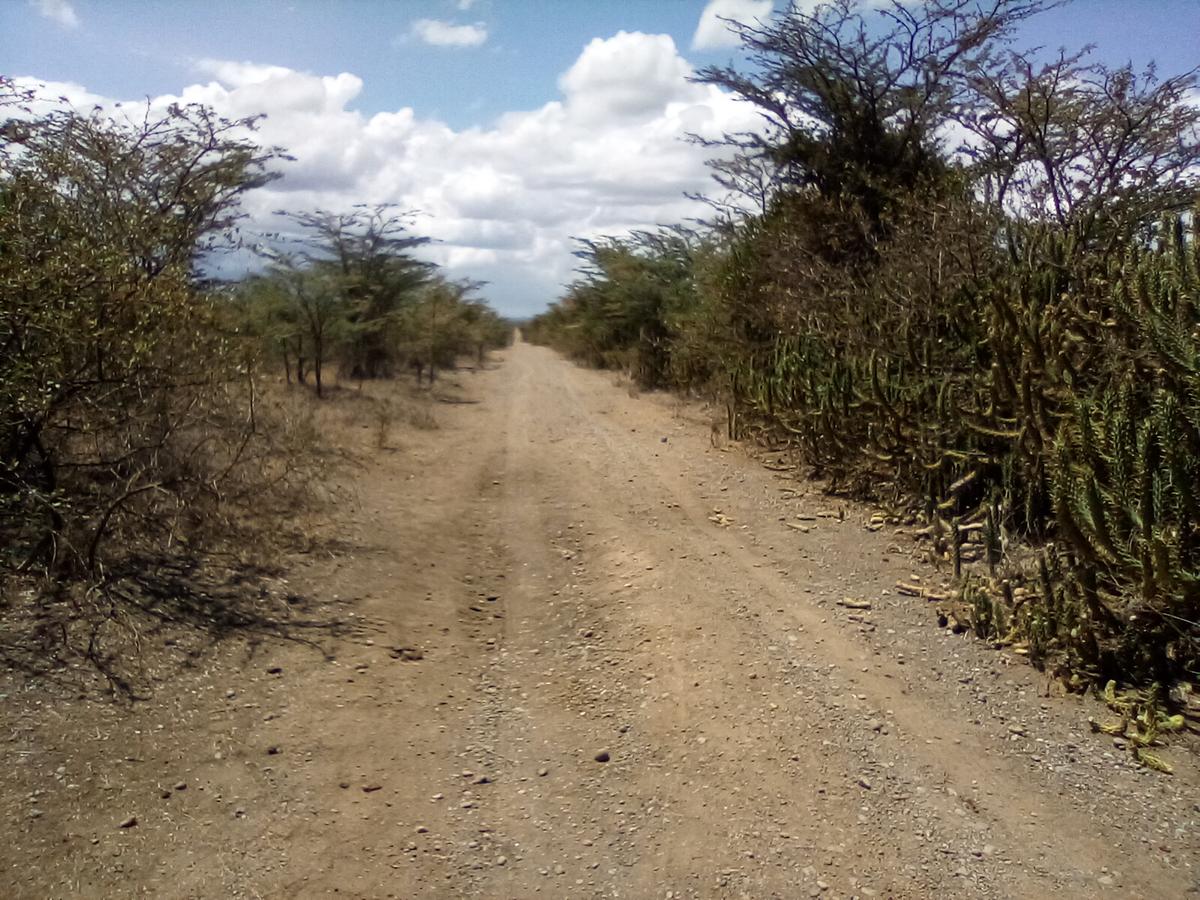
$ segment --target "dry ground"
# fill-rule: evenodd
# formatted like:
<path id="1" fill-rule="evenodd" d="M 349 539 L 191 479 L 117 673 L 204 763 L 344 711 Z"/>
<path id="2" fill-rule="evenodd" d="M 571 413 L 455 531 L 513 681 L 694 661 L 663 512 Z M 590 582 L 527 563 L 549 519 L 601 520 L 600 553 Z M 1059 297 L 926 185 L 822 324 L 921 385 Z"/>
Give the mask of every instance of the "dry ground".
<path id="1" fill-rule="evenodd" d="M 907 539 L 863 528 L 869 510 L 848 507 L 846 519 L 818 518 L 806 534 L 785 524 L 835 502 L 710 442 L 709 428 L 675 400 L 629 396 L 609 375 L 576 369 L 545 350 L 518 343 L 489 371 L 460 378 L 473 403 L 438 406 L 438 431 L 401 430 L 354 479 L 359 502 L 329 520 L 334 547 L 291 562 L 287 588 L 330 605 L 359 626 L 351 636 L 323 638 L 321 650 L 286 642 L 229 643 L 158 685 L 152 698 L 127 707 L 83 701 L 11 672 L 0 683 L 3 844 L 0 848 L 0 897 L 628 898 L 959 897 L 1184 897 L 1200 883 L 1200 795 L 1195 758 L 1180 745 L 1163 751 L 1178 767 L 1174 778 L 1143 771 L 1085 720 L 1105 713 L 1091 701 L 1059 696 L 1036 671 L 1005 654 L 935 628 L 928 604 L 892 591 L 896 579 L 940 580 L 937 572 L 912 569 Z M 872 600 L 870 612 L 838 606 L 845 596 Z"/>

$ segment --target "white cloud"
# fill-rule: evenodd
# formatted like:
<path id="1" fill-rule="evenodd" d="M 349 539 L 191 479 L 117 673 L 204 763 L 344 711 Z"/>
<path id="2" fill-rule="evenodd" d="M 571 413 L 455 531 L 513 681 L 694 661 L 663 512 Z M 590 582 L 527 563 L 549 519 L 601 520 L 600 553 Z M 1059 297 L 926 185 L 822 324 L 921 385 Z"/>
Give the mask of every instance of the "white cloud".
<path id="1" fill-rule="evenodd" d="M 68 28 L 79 27 L 80 21 L 71 3 L 66 0 L 31 0 L 31 4 L 38 12 L 42 16 Z"/>
<path id="2" fill-rule="evenodd" d="M 708 191 L 712 185 L 704 161 L 712 152 L 683 140 L 691 132 L 711 138 L 756 127 L 760 121 L 752 108 L 713 86 L 689 83 L 690 68 L 668 36 L 623 33 L 590 43 L 560 79 L 561 97 L 532 110 L 509 112 L 487 126 L 457 130 L 405 108 L 365 116 L 353 107 L 364 83 L 352 73 L 323 76 L 257 63 L 205 60 L 194 65 L 208 80 L 151 101 L 156 109 L 175 101 L 204 102 L 230 118 L 267 112 L 259 134 L 263 143 L 285 147 L 297 160 L 283 166 L 285 177 L 246 197 L 252 224 L 269 231 L 273 209 L 347 208 L 355 202 L 392 202 L 421 212 L 417 230 L 439 240 L 424 250 L 430 259 L 448 267 L 451 277 L 473 277 L 493 283 L 487 292 L 505 312 L 527 315 L 555 298 L 574 267 L 573 238 L 620 233 L 704 214 L 704 208 L 682 194 Z M 89 106 L 98 99 L 77 85 L 50 85 L 46 91 Z"/>
<path id="3" fill-rule="evenodd" d="M 34 91 L 36 100 L 30 105 L 31 112 L 36 115 L 44 113 L 60 107 L 63 103 L 85 114 L 94 106 L 111 107 L 114 101 L 109 98 L 92 93 L 83 86 L 73 82 L 41 81 L 36 79 L 19 77 L 12 79 L 17 87 Z"/>
<path id="4" fill-rule="evenodd" d="M 412 33 L 426 44 L 437 46 L 479 46 L 485 43 L 488 37 L 487 27 L 482 23 L 459 25 L 437 19 L 420 19 L 412 23 Z"/>
<path id="5" fill-rule="evenodd" d="M 702 12 L 692 42 L 693 49 L 704 50 L 739 46 L 740 42 L 736 33 L 730 29 L 727 19 L 746 24 L 753 24 L 760 19 L 764 21 L 771 15 L 773 8 L 773 0 L 709 0 Z"/>
<path id="6" fill-rule="evenodd" d="M 661 110 L 669 101 L 701 98 L 705 93 L 702 87 L 686 82 L 693 69 L 678 54 L 671 36 L 621 32 L 610 39 L 593 39 L 558 82 L 573 110 L 588 118 L 619 116 L 644 116 Z"/>
<path id="7" fill-rule="evenodd" d="M 195 60 L 191 67 L 198 73 L 212 76 L 228 85 L 237 86 L 264 82 L 275 76 L 287 76 L 293 71 L 285 67 L 262 65 L 251 62 L 244 62 L 207 58 Z"/>
<path id="8" fill-rule="evenodd" d="M 464 12 L 468 11 L 479 2 L 478 0 L 456 0 L 455 4 L 457 9 Z"/>

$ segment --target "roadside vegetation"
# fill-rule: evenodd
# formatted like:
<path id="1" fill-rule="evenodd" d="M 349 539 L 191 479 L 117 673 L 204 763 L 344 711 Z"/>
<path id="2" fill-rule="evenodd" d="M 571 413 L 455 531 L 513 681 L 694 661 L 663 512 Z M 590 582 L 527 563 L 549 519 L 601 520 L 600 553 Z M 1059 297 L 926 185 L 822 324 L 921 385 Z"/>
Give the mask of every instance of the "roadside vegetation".
<path id="1" fill-rule="evenodd" d="M 583 243 L 580 276 L 526 334 L 591 365 L 625 369 L 639 384 L 706 394 L 727 404 L 729 433 L 790 451 L 834 490 L 872 499 L 889 511 L 886 522 L 916 526 L 932 557 L 955 567 L 964 619 L 982 636 L 1052 668 L 1072 691 L 1115 682 L 1143 685 L 1141 736 L 1182 724 L 1153 712 L 1200 676 L 1200 243 L 1194 209 L 1200 177 L 1200 115 L 1196 72 L 1173 76 L 1106 66 L 1081 52 L 1020 52 L 1011 43 L 1015 27 L 1047 6 L 1044 2 L 930 0 L 883 6 L 834 1 L 808 13 L 795 6 L 766 25 L 739 27 L 749 60 L 743 68 L 706 68 L 697 79 L 729 90 L 763 114 L 760 133 L 728 135 L 712 168 L 729 196 L 713 203 L 712 221 Z"/>
<path id="2" fill-rule="evenodd" d="M 272 626 L 295 614 L 246 587 L 262 569 L 262 548 L 273 546 L 324 480 L 330 455 L 313 417 L 333 372 L 358 384 L 413 371 L 430 380 L 466 353 L 479 364 L 488 348 L 504 344 L 509 329 L 475 293 L 477 285 L 454 283 L 410 253 L 425 240 L 408 232 L 409 217 L 388 208 L 292 213 L 293 232 L 260 242 L 272 249 L 266 270 L 233 284 L 209 278 L 221 251 L 241 245 L 242 198 L 273 179 L 284 153 L 255 141 L 254 120 L 225 121 L 203 106 L 81 112 L 33 98 L 0 79 L 0 615 L 7 661 L 37 671 L 87 657 L 118 683 L 142 647 L 138 621 L 175 621 L 212 630 Z"/>
<path id="3" fill-rule="evenodd" d="M 346 380 L 393 378 L 405 370 L 432 383 L 438 370 L 453 368 L 463 355 L 482 363 L 486 350 L 505 345 L 511 328 L 474 293 L 483 285 L 447 280 L 431 264 L 414 258 L 409 251 L 429 241 L 410 232 L 411 215 L 384 205 L 341 213 L 323 211 L 283 214 L 296 228 L 296 236 L 276 250 L 280 237 L 263 252 L 271 262 L 265 271 L 248 278 L 238 286 L 237 301 L 244 312 L 247 329 L 259 338 L 270 357 L 280 364 L 288 384 L 312 384 L 317 396 L 322 396 L 328 368 L 332 363 Z"/>

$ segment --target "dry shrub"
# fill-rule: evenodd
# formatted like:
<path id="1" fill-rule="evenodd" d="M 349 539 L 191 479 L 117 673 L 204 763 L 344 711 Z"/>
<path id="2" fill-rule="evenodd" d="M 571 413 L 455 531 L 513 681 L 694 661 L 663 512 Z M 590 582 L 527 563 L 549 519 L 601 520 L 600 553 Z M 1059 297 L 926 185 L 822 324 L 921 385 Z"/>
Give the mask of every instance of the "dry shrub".
<path id="1" fill-rule="evenodd" d="M 235 240 L 242 194 L 270 180 L 269 164 L 277 155 L 246 136 L 254 121 L 227 122 L 203 106 L 176 107 L 135 118 L 61 109 L 39 114 L 11 84 L 0 79 L 0 106 L 16 107 L 20 124 L 0 128 L 0 470 L 0 631 L 12 664 L 28 668 L 52 660 L 88 659 L 123 686 L 137 666 L 143 633 L 167 623 L 214 635 L 286 620 L 269 611 L 258 588 L 299 509 L 311 501 L 328 458 L 305 411 L 263 389 L 254 345 L 237 328 L 224 291 L 200 279 L 199 262 Z"/>
<path id="2" fill-rule="evenodd" d="M 437 430 L 440 426 L 433 412 L 432 403 L 429 397 L 412 400 L 404 408 L 404 419 L 410 426 L 422 430 Z"/>

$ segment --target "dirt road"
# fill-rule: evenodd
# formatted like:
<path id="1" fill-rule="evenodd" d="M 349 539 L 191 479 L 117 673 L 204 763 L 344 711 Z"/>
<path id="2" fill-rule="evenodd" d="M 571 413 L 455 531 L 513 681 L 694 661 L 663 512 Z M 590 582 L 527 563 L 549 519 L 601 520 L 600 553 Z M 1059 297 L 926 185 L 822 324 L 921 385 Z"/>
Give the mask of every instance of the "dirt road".
<path id="1" fill-rule="evenodd" d="M 25 711 L 22 765 L 48 773 L 43 805 L 69 780 L 84 785 L 65 822 L 14 815 L 22 837 L 2 852 L 15 896 L 643 898 L 946 897 L 1184 897 L 1200 881 L 1200 795 L 1192 758 L 1179 754 L 1173 779 L 1136 768 L 1110 738 L 1088 732 L 1086 717 L 1104 713 L 1090 701 L 1047 695 L 1046 678 L 1006 655 L 936 628 L 925 602 L 894 593 L 896 579 L 941 577 L 911 566 L 908 538 L 864 529 L 866 509 L 848 508 L 844 519 L 817 516 L 837 504 L 734 452 L 711 447 L 709 429 L 676 400 L 629 396 L 611 375 L 576 369 L 545 350 L 518 343 L 493 370 L 461 378 L 474 403 L 446 406 L 440 431 L 406 435 L 359 480 L 360 508 L 346 512 L 340 552 L 297 570 L 296 586 L 349 604 L 365 624 L 359 637 L 329 646 L 332 661 L 303 648 L 273 647 L 264 656 L 225 658 L 197 679 L 186 710 L 158 699 L 110 722 L 104 739 L 134 759 L 103 793 L 75 771 L 70 754 L 98 753 L 87 734 L 71 749 L 39 746 L 40 709 Z M 870 611 L 839 606 L 845 597 L 871 601 Z"/>

